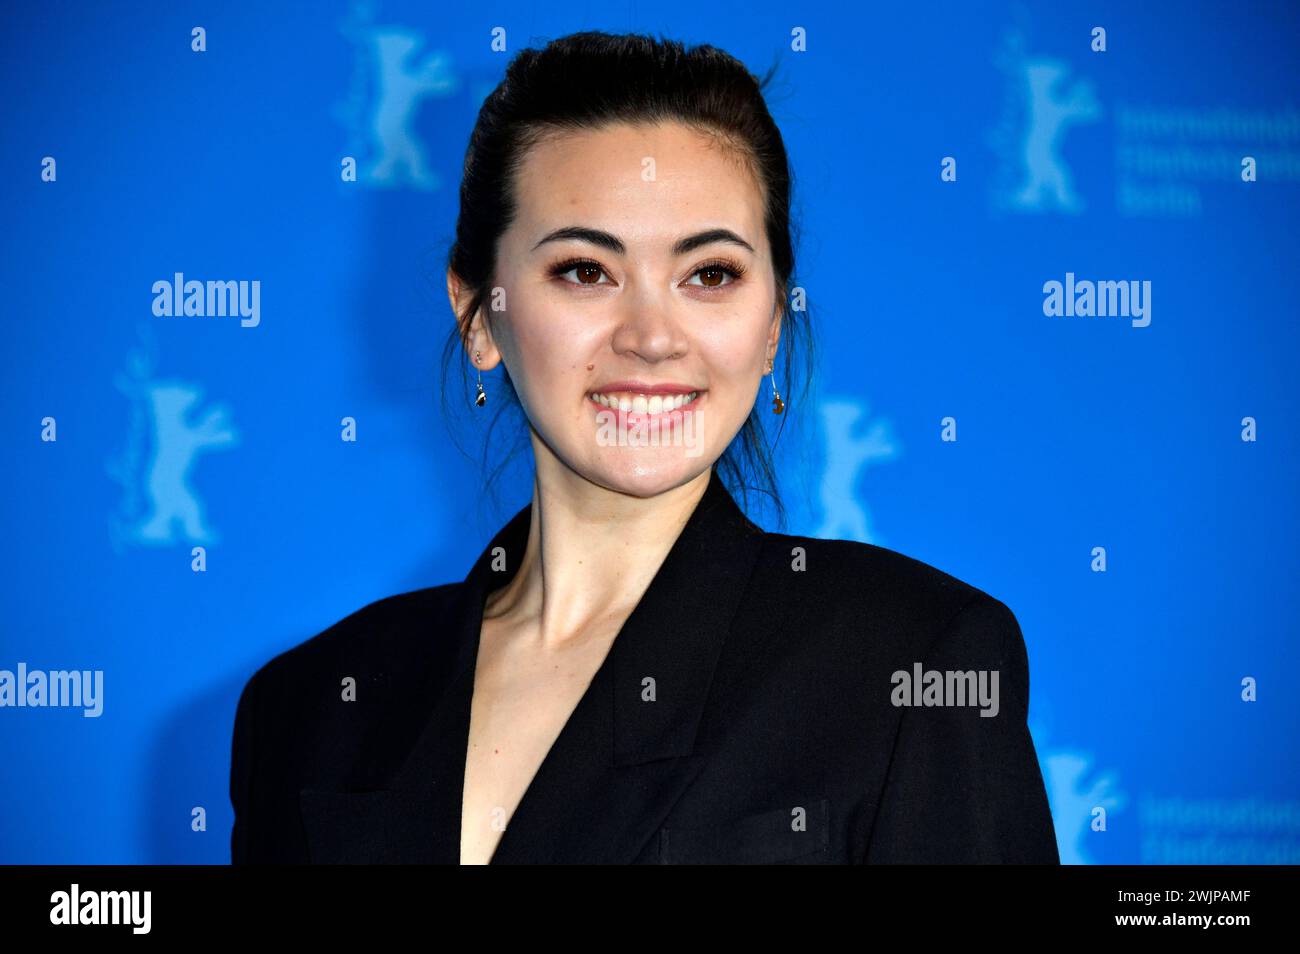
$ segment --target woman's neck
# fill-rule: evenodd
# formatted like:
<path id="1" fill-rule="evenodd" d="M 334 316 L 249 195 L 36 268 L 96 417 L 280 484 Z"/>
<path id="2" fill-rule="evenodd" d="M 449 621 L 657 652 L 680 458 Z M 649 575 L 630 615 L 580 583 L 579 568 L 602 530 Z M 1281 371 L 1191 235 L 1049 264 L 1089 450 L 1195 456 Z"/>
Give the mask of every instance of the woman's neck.
<path id="1" fill-rule="evenodd" d="M 708 470 L 682 485 L 646 499 L 610 491 L 586 480 L 551 458 L 545 452 L 540 456 L 534 487 L 528 541 L 520 567 L 508 585 L 489 596 L 483 615 L 531 632 L 546 646 L 558 647 L 605 619 L 623 620 L 639 602 L 707 488 L 710 477 Z"/>

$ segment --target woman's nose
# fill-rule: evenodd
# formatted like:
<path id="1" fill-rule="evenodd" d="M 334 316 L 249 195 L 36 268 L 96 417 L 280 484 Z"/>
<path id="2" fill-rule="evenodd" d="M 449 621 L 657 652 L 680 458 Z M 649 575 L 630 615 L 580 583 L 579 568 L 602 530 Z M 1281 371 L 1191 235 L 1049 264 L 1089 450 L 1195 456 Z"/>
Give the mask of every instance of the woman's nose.
<path id="1" fill-rule="evenodd" d="M 649 362 L 656 362 L 685 353 L 688 345 L 681 320 L 673 312 L 673 307 L 666 293 L 662 296 L 651 292 L 641 292 L 624 300 L 619 306 L 623 310 L 616 327 L 612 344 L 617 354 L 632 353 Z"/>

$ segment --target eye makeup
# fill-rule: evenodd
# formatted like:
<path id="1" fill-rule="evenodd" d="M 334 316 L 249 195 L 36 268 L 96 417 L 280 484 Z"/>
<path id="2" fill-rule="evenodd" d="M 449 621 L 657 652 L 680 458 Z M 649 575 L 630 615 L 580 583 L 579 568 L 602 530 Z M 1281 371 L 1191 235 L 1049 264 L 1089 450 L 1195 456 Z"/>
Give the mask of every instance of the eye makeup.
<path id="1" fill-rule="evenodd" d="M 723 258 L 718 258 L 703 263 L 691 271 L 692 278 L 703 272 L 721 272 L 731 280 L 712 285 L 701 284 L 694 286 L 711 289 L 728 287 L 738 281 L 746 272 L 746 266 L 734 260 Z M 597 270 L 608 278 L 608 274 L 599 263 L 589 258 L 577 257 L 562 260 L 550 266 L 547 270 L 548 276 L 558 279 L 569 272 L 577 270 Z M 567 284 L 589 287 L 598 287 L 613 282 L 579 282 L 566 280 Z"/>

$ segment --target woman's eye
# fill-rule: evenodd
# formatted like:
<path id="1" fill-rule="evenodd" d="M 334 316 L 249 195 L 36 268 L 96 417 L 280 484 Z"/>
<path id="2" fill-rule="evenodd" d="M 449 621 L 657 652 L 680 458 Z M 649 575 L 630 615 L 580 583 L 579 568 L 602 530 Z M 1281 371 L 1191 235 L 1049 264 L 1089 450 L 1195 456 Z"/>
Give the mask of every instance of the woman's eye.
<path id="1" fill-rule="evenodd" d="M 722 286 L 734 282 L 738 277 L 737 271 L 729 267 L 721 265 L 710 265 L 697 269 L 691 278 L 702 277 L 701 281 L 697 283 L 692 281 L 687 283 L 713 288 Z"/>
<path id="2" fill-rule="evenodd" d="M 603 267 L 593 261 L 571 261 L 558 264 L 552 270 L 552 274 L 571 284 L 591 286 L 603 284 L 613 284 L 612 280 L 601 281 L 602 277 L 608 279 Z M 739 269 L 723 264 L 710 264 L 695 270 L 688 283 L 699 287 L 714 288 L 723 287 L 736 281 L 743 272 Z"/>
<path id="3" fill-rule="evenodd" d="M 568 263 L 557 267 L 555 274 L 574 284 L 592 285 L 603 284 L 599 280 L 604 273 L 603 268 L 594 262 L 580 262 L 578 263 Z M 570 275 L 575 277 L 570 279 Z"/>

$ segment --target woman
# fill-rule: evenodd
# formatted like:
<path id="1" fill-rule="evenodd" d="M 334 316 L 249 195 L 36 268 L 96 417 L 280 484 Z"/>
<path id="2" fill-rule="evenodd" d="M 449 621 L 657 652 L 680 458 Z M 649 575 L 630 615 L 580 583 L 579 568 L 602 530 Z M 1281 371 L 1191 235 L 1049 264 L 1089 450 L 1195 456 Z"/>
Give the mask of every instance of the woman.
<path id="1" fill-rule="evenodd" d="M 446 275 L 456 340 L 477 370 L 474 406 L 517 398 L 527 420 L 536 470 L 532 501 L 493 538 L 463 581 L 378 600 L 261 667 L 243 690 L 236 717 L 231 780 L 234 862 L 663 863 L 1058 862 L 1053 828 L 1026 718 L 1029 682 L 1025 645 L 1013 614 L 998 600 L 929 566 L 875 545 L 765 533 L 746 519 L 719 474 L 772 476 L 758 415 L 784 412 L 778 386 L 755 407 L 756 394 L 784 342 L 785 373 L 804 315 L 786 306 L 793 268 L 786 151 L 754 76 L 724 52 L 641 37 L 586 33 L 519 54 L 482 108 L 466 154 L 457 234 Z M 501 365 L 500 384 L 484 385 L 482 375 Z"/>

